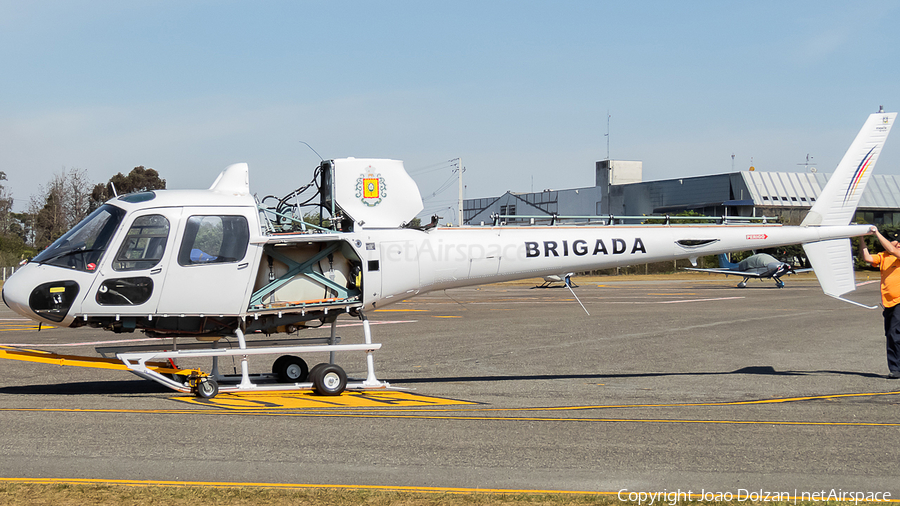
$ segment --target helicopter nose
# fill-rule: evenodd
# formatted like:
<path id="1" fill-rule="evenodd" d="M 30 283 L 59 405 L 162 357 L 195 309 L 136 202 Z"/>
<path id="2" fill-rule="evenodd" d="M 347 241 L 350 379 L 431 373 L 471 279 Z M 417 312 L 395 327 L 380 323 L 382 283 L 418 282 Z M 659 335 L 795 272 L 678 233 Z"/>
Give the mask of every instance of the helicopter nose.
<path id="1" fill-rule="evenodd" d="M 49 271 L 44 266 L 33 264 L 28 264 L 20 269 L 5 282 L 2 291 L 2 297 L 7 306 L 15 312 L 28 318 L 58 324 L 64 320 L 77 298 L 80 288 L 78 283 L 71 279 L 59 279 L 59 272 L 54 269 Z"/>
<path id="2" fill-rule="evenodd" d="M 30 293 L 34 287 L 31 283 L 27 283 L 26 278 L 31 278 L 26 271 L 30 270 L 28 264 L 19 269 L 4 282 L 2 290 L 2 300 L 10 309 L 20 315 L 30 318 L 34 318 L 34 314 L 29 307 L 28 301 Z"/>

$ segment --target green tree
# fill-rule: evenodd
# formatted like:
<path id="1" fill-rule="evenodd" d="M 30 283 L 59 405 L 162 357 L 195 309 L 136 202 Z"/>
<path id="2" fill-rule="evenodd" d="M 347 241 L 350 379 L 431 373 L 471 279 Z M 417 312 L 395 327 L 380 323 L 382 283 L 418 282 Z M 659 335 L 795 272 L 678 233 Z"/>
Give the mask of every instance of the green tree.
<path id="1" fill-rule="evenodd" d="M 14 266 L 21 260 L 27 256 L 32 256 L 34 251 L 26 246 L 26 232 L 24 227 L 23 214 L 17 214 L 12 211 L 13 200 L 12 196 L 4 184 L 0 183 L 0 266 Z M 7 175 L 0 170 L 0 181 L 7 181 Z"/>
<path id="2" fill-rule="evenodd" d="M 30 221 L 32 236 L 32 246 L 38 249 L 42 249 L 47 246 L 84 218 L 89 212 L 89 192 L 90 184 L 83 169 L 72 168 L 54 175 L 46 187 L 41 185 L 40 195 L 31 197 L 28 213 L 32 216 L 30 220 L 23 220 L 22 223 Z"/>
<path id="3" fill-rule="evenodd" d="M 96 185 L 91 193 L 90 200 L 90 210 L 95 209 L 114 196 L 111 186 L 115 188 L 115 195 L 122 195 L 137 192 L 166 189 L 166 179 L 161 179 L 157 171 L 151 168 L 146 168 L 143 166 L 138 166 L 133 168 L 127 176 L 120 172 L 110 178 L 107 183 L 101 183 Z"/>
<path id="4" fill-rule="evenodd" d="M 719 218 L 715 217 L 707 217 L 693 210 L 686 210 L 673 215 L 669 215 L 668 222 L 670 224 L 701 224 L 705 222 L 714 222 Z M 653 216 L 643 221 L 643 224 L 666 224 L 666 218 L 664 217 Z M 678 217 L 687 218 L 706 218 L 704 219 L 678 219 Z"/>
<path id="5" fill-rule="evenodd" d="M 11 215 L 13 202 L 13 198 L 4 184 L 0 183 L 0 235 L 4 235 L 9 232 L 10 226 L 14 220 Z M 7 179 L 6 173 L 0 170 L 0 181 L 6 181 Z"/>

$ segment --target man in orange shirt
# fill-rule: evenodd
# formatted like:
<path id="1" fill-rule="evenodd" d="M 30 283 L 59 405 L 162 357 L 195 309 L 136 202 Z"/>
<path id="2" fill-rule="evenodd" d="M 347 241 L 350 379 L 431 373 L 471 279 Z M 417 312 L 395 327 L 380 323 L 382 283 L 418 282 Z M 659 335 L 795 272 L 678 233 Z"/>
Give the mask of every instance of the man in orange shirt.
<path id="1" fill-rule="evenodd" d="M 900 303 L 900 243 L 896 234 L 891 234 L 890 239 L 883 236 L 876 227 L 872 226 L 869 233 L 876 236 L 884 251 L 875 255 L 870 255 L 864 237 L 860 237 L 859 255 L 861 259 L 875 267 L 879 268 L 881 275 L 881 288 L 887 356 L 889 372 L 887 379 L 900 379 L 900 311 L 895 311 Z"/>

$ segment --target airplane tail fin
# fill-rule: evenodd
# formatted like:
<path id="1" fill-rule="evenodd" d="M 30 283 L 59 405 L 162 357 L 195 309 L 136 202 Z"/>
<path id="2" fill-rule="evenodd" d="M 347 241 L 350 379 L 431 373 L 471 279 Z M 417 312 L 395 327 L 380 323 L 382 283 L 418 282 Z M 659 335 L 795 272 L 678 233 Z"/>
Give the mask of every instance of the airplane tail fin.
<path id="1" fill-rule="evenodd" d="M 736 269 L 739 264 L 731 263 L 728 258 L 727 254 L 723 253 L 718 256 L 720 268 L 729 269 Z"/>
<path id="2" fill-rule="evenodd" d="M 852 219 L 865 186 L 869 179 L 895 119 L 898 113 L 880 113 L 871 114 L 845 154 L 815 203 L 801 224 L 802 226 L 829 225 L 848 225 Z"/>
<path id="3" fill-rule="evenodd" d="M 845 154 L 801 225 L 806 226 L 845 226 L 851 222 L 865 187 L 871 175 L 897 114 L 879 111 L 869 117 Z M 854 290 L 856 286 L 853 268 L 850 239 L 842 238 L 803 244 L 803 248 L 825 294 L 840 300 L 868 308 L 875 308 L 842 298 L 844 294 Z"/>

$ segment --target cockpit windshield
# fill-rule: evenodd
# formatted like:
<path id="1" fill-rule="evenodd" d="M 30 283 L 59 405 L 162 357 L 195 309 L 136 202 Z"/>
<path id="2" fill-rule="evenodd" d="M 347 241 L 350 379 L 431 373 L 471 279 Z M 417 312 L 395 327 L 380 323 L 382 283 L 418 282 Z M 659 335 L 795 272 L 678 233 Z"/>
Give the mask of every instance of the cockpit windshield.
<path id="1" fill-rule="evenodd" d="M 126 211 L 106 203 L 96 210 L 34 258 L 33 262 L 70 268 L 90 272 L 95 270 L 100 259 L 121 221 Z"/>

